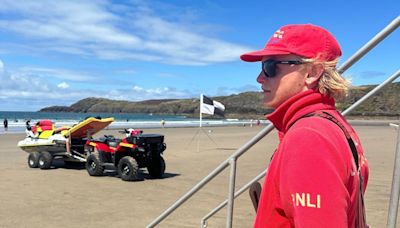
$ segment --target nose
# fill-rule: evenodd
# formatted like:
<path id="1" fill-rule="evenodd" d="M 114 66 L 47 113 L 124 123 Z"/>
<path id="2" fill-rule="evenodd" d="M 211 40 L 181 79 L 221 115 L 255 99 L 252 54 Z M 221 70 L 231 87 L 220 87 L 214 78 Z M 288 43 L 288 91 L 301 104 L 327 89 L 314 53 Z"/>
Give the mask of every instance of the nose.
<path id="1" fill-rule="evenodd" d="M 264 80 L 265 82 L 265 77 L 262 71 L 261 71 L 256 79 L 257 82 L 261 84 L 263 84 Z"/>

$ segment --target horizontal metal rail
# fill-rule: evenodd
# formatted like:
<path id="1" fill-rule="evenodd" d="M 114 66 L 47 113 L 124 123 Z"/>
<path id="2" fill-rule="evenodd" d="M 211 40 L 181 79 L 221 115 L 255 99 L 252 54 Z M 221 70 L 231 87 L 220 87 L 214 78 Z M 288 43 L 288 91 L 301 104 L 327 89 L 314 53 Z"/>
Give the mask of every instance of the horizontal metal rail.
<path id="1" fill-rule="evenodd" d="M 395 129 L 398 129 L 399 128 L 399 124 L 396 124 L 390 123 L 389 126 Z"/>
<path id="2" fill-rule="evenodd" d="M 400 23 L 400 16 L 398 16 L 389 24 L 362 47 L 346 61 L 344 62 L 338 70 L 339 73 L 342 73 L 352 66 L 352 65 L 360 59 L 373 48 L 380 42 L 384 39 L 399 27 Z"/>
<path id="3" fill-rule="evenodd" d="M 400 76 L 400 69 L 398 69 L 394 74 L 389 77 L 383 82 L 377 86 L 372 90 L 361 98 L 351 106 L 345 110 L 342 114 L 345 115 L 354 110 L 358 105 L 362 103 L 367 99 L 369 98 L 388 84 L 389 84 L 394 81 L 394 80 Z"/>

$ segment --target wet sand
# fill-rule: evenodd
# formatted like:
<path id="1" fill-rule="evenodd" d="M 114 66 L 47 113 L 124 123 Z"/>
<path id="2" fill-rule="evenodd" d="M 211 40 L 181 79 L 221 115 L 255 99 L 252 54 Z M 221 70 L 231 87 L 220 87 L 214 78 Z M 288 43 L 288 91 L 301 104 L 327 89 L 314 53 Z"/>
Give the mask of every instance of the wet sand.
<path id="1" fill-rule="evenodd" d="M 24 134 L 0 134 L 0 227 L 28 227 L 32 228 L 71 227 L 145 227 L 171 205 L 251 138 L 260 131 L 261 127 L 214 127 L 204 129 L 210 137 L 202 131 L 196 136 L 197 128 L 170 128 L 145 130 L 145 133 L 164 133 L 167 146 L 164 156 L 166 163 L 166 173 L 162 179 L 152 179 L 143 171 L 146 180 L 137 182 L 125 182 L 115 176 L 113 171 L 102 177 L 90 177 L 83 167 L 68 168 L 60 161 L 56 162 L 51 170 L 30 169 L 27 165 L 27 154 L 16 146 L 17 142 L 24 138 Z M 359 132 L 370 166 L 370 178 L 366 196 L 367 220 L 372 227 L 386 227 L 388 204 L 389 200 L 397 136 L 397 132 L 388 126 L 362 126 L 356 125 L 355 129 Z M 199 227 L 201 219 L 209 212 L 226 199 L 228 192 L 228 168 L 156 227 Z M 237 190 L 265 169 L 277 143 L 276 131 L 274 131 L 238 159 L 236 187 Z M 248 193 L 246 192 L 235 200 L 233 227 L 251 227 L 255 214 Z M 225 227 L 226 219 L 226 209 L 224 208 L 208 220 L 209 227 Z M 96 135 L 111 134 L 122 138 L 116 131 L 103 131 Z"/>

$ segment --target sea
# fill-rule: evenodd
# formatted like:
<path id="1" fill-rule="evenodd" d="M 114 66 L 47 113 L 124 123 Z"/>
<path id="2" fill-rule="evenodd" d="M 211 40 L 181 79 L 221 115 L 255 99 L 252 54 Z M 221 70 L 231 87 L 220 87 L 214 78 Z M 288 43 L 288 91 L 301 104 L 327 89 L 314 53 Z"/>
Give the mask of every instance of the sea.
<path id="1" fill-rule="evenodd" d="M 60 112 L 55 113 L 51 112 L 24 112 L 0 111 L 0 119 L 1 123 L 0 128 L 0 134 L 19 133 L 25 132 L 26 126 L 26 121 L 30 119 L 30 124 L 33 125 L 40 120 L 47 119 L 53 121 L 56 127 L 68 126 L 72 126 L 89 117 L 97 117 L 104 118 L 113 117 L 115 121 L 106 128 L 110 129 L 136 128 L 135 129 L 161 128 L 161 120 L 165 120 L 165 128 L 174 127 L 199 127 L 201 121 L 197 118 L 188 118 L 182 115 L 168 115 L 150 114 L 122 113 L 82 113 Z M 213 126 L 228 126 L 232 125 L 243 126 L 255 124 L 255 120 L 223 119 L 202 119 L 202 127 Z M 8 129 L 5 131 L 3 124 L 4 119 L 8 119 Z M 266 121 L 260 121 L 265 125 Z"/>

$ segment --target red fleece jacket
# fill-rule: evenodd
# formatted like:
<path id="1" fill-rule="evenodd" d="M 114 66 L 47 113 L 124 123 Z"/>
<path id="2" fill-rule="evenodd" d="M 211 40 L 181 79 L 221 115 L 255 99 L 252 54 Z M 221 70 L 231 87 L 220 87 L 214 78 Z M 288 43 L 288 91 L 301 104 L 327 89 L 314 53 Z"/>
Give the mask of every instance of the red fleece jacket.
<path id="1" fill-rule="evenodd" d="M 343 132 L 336 124 L 324 118 L 316 117 L 299 118 L 309 113 L 321 110 L 328 112 L 343 124 L 351 136 L 356 146 L 359 156 L 359 162 L 363 179 L 363 191 L 365 191 L 368 179 L 368 166 L 358 137 L 353 129 L 346 121 L 341 114 L 336 111 L 333 99 L 316 92 L 309 90 L 293 97 L 283 103 L 271 114 L 266 117 L 272 122 L 279 132 L 280 143 L 270 162 L 263 186 L 254 227 L 305 227 L 309 228 L 316 227 L 333 227 L 337 228 L 344 227 L 354 227 L 358 200 L 359 186 L 359 178 L 351 150 Z"/>

